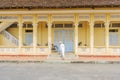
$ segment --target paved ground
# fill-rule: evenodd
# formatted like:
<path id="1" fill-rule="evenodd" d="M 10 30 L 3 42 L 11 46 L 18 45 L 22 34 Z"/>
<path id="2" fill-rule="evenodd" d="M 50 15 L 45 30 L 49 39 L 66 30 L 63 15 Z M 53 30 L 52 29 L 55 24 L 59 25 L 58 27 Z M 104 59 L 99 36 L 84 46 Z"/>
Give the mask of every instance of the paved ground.
<path id="1" fill-rule="evenodd" d="M 89 64 L 91 63 L 85 64 L 74 64 L 76 63 L 70 64 L 53 63 L 0 63 L 0 80 L 119 80 L 120 78 L 120 64 Z"/>

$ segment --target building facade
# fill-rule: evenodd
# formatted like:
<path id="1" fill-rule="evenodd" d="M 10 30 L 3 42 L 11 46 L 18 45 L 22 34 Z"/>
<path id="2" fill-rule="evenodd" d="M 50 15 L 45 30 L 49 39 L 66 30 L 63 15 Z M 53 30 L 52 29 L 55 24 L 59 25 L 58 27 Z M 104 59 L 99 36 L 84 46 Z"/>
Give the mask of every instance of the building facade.
<path id="1" fill-rule="evenodd" d="M 66 53 L 72 53 L 76 55 L 84 55 L 111 56 L 109 55 L 119 56 L 120 54 L 120 8 L 119 6 L 120 0 L 106 0 L 104 3 L 104 0 L 103 0 L 104 4 L 98 0 L 94 0 L 94 2 L 92 2 L 88 3 L 88 0 L 71 0 L 71 5 L 69 1 L 68 4 L 63 4 L 62 6 L 62 3 L 66 3 L 65 0 L 56 0 L 59 2 L 55 2 L 55 0 L 52 0 L 52 2 L 49 2 L 49 0 L 41 1 L 43 0 L 38 0 L 38 3 L 42 2 L 41 4 L 37 4 L 34 0 L 32 4 L 29 0 L 19 2 L 21 1 L 20 0 L 16 1 L 14 0 L 10 0 L 14 2 L 13 3 L 13 4 L 8 3 L 8 6 L 4 5 L 0 7 L 0 55 L 47 55 L 52 54 L 57 52 L 58 50 L 59 41 L 62 41 L 65 45 L 66 49 Z"/>

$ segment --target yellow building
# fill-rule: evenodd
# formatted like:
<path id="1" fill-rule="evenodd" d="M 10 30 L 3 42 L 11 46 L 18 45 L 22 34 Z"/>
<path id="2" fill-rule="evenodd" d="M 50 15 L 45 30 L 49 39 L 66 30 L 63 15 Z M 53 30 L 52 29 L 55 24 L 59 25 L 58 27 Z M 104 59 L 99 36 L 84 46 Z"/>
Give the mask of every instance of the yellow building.
<path id="1" fill-rule="evenodd" d="M 92 0 L 89 2 L 90 0 L 22 0 L 24 1 L 18 0 L 4 0 L 0 2 L 0 51 L 0 55 L 6 56 L 15 55 L 13 56 L 22 55 L 31 55 L 37 56 L 48 55 L 57 53 L 58 49 L 59 41 L 62 41 L 65 45 L 66 49 L 66 53 L 71 53 L 78 56 L 84 55 L 105 56 L 120 56 L 120 4 L 120 0 Z"/>

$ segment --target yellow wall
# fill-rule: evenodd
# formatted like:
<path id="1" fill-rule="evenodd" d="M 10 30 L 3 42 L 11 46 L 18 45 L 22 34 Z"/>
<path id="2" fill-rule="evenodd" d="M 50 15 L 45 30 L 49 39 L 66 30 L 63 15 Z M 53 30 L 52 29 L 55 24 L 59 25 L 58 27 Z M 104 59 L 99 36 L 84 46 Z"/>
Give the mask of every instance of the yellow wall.
<path id="1" fill-rule="evenodd" d="M 23 28 L 22 29 L 22 36 L 23 44 L 25 44 L 25 30 L 27 29 Z"/>
<path id="2" fill-rule="evenodd" d="M 105 28 L 94 28 L 94 46 L 105 46 Z"/>
<path id="3" fill-rule="evenodd" d="M 83 26 L 79 28 L 78 29 L 78 43 L 81 42 L 83 43 L 79 46 L 85 46 L 85 43 L 88 47 L 89 45 L 89 39 L 90 41 L 89 36 L 90 36 L 89 33 L 90 32 L 89 29 L 88 22 L 82 22 Z"/>
<path id="4" fill-rule="evenodd" d="M 120 28 L 116 28 L 118 29 L 118 36 L 119 34 L 118 38 L 119 44 L 118 44 L 120 47 Z"/>
<path id="5" fill-rule="evenodd" d="M 89 44 L 90 40 L 90 25 L 89 27 L 88 22 L 82 22 L 83 26 L 82 28 L 78 28 L 78 43 L 81 42 L 82 42 L 81 46 L 85 46 L 83 45 L 87 44 L 87 46 L 90 46 L 90 42 Z M 105 28 L 94 28 L 94 46 L 105 46 Z"/>
<path id="6" fill-rule="evenodd" d="M 38 28 L 37 31 L 38 29 L 37 34 L 38 32 L 37 36 L 38 40 L 37 38 L 37 44 L 41 44 L 39 45 L 44 46 L 48 43 L 48 28 L 46 28 L 46 23 L 45 22 L 41 22 L 38 24 Z"/>

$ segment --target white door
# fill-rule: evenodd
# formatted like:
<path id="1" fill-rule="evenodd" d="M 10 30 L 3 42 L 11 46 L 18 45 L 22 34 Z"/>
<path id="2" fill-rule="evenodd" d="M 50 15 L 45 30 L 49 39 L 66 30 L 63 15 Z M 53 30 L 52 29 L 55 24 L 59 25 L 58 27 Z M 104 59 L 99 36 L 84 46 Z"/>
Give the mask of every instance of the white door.
<path id="1" fill-rule="evenodd" d="M 109 37 L 109 45 L 112 46 L 118 46 L 118 40 L 119 42 L 118 37 L 118 33 L 116 32 L 112 32 L 114 33 L 110 32 Z"/>
<path id="2" fill-rule="evenodd" d="M 68 52 L 72 52 L 73 50 L 74 40 L 73 42 L 74 37 L 73 30 L 55 30 L 54 33 L 54 44 L 57 48 L 58 51 L 59 45 L 59 41 L 62 41 L 64 43 L 65 47 L 65 51 Z"/>
<path id="3" fill-rule="evenodd" d="M 73 47 L 74 43 L 73 45 L 74 41 L 73 39 L 74 39 L 73 35 L 74 37 L 74 33 L 73 30 L 64 30 L 63 35 L 64 35 L 63 42 L 65 44 L 65 48 L 66 52 L 73 52 Z"/>
<path id="4" fill-rule="evenodd" d="M 25 44 L 28 46 L 32 45 L 33 41 L 33 34 L 31 33 L 26 33 L 25 36 Z"/>

